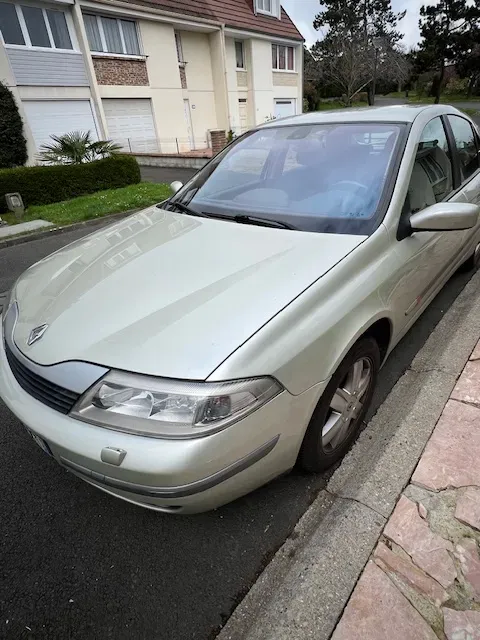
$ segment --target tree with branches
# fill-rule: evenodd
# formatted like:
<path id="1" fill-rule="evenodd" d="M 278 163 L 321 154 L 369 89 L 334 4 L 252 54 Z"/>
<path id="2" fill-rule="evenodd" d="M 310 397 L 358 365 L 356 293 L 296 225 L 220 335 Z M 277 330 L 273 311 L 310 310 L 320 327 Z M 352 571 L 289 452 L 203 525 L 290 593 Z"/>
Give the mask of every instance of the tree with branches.
<path id="1" fill-rule="evenodd" d="M 315 17 L 314 28 L 324 31 L 324 37 L 313 46 L 312 52 L 321 65 L 323 76 L 338 87 L 344 95 L 347 105 L 351 103 L 353 95 L 367 88 L 370 104 L 374 103 L 375 82 L 381 73 L 394 70 L 397 75 L 402 67 L 401 54 L 397 44 L 403 36 L 398 30 L 398 24 L 406 12 L 396 13 L 392 10 L 391 0 L 322 0 L 323 10 Z"/>
<path id="2" fill-rule="evenodd" d="M 439 103 L 445 80 L 445 71 L 447 64 L 457 63 L 465 65 L 464 69 L 475 77 L 476 73 L 475 63 L 472 53 L 478 43 L 480 14 L 480 0 L 475 0 L 474 4 L 469 3 L 465 0 L 441 0 L 435 5 L 425 5 L 420 8 L 420 25 L 421 42 L 417 53 L 416 62 L 417 71 L 436 71 L 432 89 L 436 103 Z"/>

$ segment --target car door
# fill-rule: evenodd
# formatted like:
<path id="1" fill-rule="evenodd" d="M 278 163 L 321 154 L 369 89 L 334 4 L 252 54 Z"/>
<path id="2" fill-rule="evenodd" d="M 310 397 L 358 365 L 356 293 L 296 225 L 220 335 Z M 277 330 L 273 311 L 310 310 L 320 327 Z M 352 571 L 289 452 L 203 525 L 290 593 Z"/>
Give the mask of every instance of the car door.
<path id="1" fill-rule="evenodd" d="M 441 117 L 435 117 L 425 127 L 418 141 L 416 157 L 400 222 L 395 249 L 399 262 L 399 269 L 395 276 L 395 284 L 391 291 L 389 305 L 393 313 L 397 333 L 404 333 L 415 320 L 431 299 L 440 283 L 448 277 L 457 256 L 462 249 L 465 231 L 425 232 L 408 233 L 409 219 L 412 214 L 443 200 L 465 201 L 465 195 L 460 191 L 455 192 L 455 166 L 452 160 L 452 146 L 447 134 L 445 124 Z"/>
<path id="2" fill-rule="evenodd" d="M 465 118 L 455 115 L 449 115 L 447 119 L 452 132 L 452 136 L 454 140 L 461 191 L 463 196 L 467 202 L 480 205 L 480 138 L 469 121 Z M 474 235 L 478 235 L 478 229 L 468 231 L 466 235 L 472 237 L 472 241 L 475 241 Z"/>

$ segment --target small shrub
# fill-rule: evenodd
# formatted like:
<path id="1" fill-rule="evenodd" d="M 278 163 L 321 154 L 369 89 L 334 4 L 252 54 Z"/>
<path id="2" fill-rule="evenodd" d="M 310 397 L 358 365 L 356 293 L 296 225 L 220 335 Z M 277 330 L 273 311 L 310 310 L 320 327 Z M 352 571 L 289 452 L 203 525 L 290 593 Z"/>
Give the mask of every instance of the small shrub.
<path id="1" fill-rule="evenodd" d="M 129 156 L 117 155 L 110 158 L 83 164 L 73 165 L 38 166 L 0 170 L 0 211 L 6 211 L 6 206 L 4 197 L 6 193 L 16 192 L 20 193 L 26 206 L 48 204 L 74 198 L 78 196 L 98 191 L 122 187 L 141 182 L 140 170 L 136 159 Z"/>
<path id="2" fill-rule="evenodd" d="M 352 98 L 352 101 L 357 102 L 368 102 L 368 93 L 365 91 L 364 91 L 356 93 Z"/>
<path id="3" fill-rule="evenodd" d="M 446 85 L 443 93 L 448 96 L 453 95 L 457 95 L 466 94 L 467 90 L 468 83 L 468 79 L 450 78 Z"/>
<path id="4" fill-rule="evenodd" d="M 22 166 L 27 162 L 27 149 L 26 142 L 23 132 L 23 123 L 14 98 L 11 92 L 5 85 L 0 82 L 0 168 L 8 168 Z"/>
<path id="5" fill-rule="evenodd" d="M 51 135 L 52 142 L 42 145 L 38 157 L 41 162 L 52 164 L 80 164 L 110 157 L 118 152 L 122 149 L 121 145 L 116 144 L 109 140 L 93 140 L 91 136 L 91 132 L 74 131 L 60 136 Z"/>

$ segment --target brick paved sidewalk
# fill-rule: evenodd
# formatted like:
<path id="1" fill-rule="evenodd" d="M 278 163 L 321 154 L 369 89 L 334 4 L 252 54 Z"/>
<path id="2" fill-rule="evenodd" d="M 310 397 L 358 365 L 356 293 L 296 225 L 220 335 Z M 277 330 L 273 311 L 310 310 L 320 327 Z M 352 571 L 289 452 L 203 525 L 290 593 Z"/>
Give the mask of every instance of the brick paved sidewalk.
<path id="1" fill-rule="evenodd" d="M 480 420 L 480 345 L 479 341 L 456 385 L 428 443 L 409 484 L 402 494 L 332 636 L 333 640 L 480 640 Z"/>

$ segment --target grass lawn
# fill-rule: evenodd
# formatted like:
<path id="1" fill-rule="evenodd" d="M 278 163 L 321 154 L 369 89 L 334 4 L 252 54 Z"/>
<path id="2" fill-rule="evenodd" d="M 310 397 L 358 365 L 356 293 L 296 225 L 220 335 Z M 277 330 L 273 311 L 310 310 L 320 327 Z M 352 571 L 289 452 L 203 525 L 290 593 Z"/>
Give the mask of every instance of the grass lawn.
<path id="1" fill-rule="evenodd" d="M 58 225 L 66 225 L 96 218 L 111 214 L 149 206 L 165 199 L 171 194 L 169 186 L 165 184 L 159 184 L 147 182 L 137 184 L 117 189 L 102 191 L 62 202 L 46 205 L 29 207 L 21 221 L 16 221 L 14 214 L 2 214 L 2 218 L 10 224 L 39 219 L 45 220 Z"/>
<path id="2" fill-rule="evenodd" d="M 441 103 L 462 102 L 475 102 L 480 101 L 480 98 L 477 96 L 472 96 L 471 98 L 467 98 L 464 94 L 453 94 L 451 95 L 442 95 L 440 101 Z M 408 98 L 409 102 L 433 103 L 435 98 L 427 96 L 419 96 L 413 91 L 409 91 L 409 95 Z M 405 91 L 400 92 L 393 92 L 384 97 L 401 98 L 405 98 Z"/>

